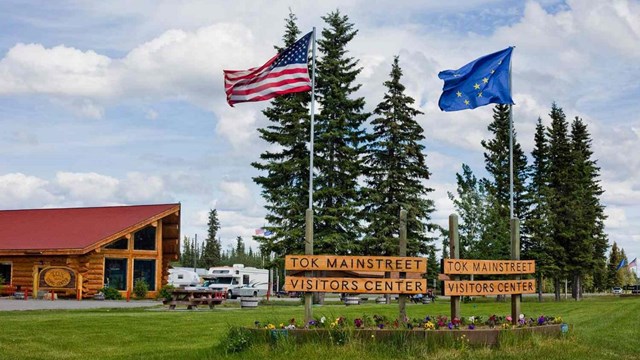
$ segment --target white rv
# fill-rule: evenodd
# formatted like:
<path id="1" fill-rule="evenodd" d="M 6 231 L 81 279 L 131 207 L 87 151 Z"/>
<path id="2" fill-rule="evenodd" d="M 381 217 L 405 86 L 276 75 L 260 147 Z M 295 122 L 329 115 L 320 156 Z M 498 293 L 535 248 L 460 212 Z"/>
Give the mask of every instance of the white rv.
<path id="1" fill-rule="evenodd" d="M 182 268 L 174 268 L 169 270 L 168 284 L 177 287 L 185 287 L 196 286 L 200 284 L 201 280 L 199 275 L 195 271 Z"/>
<path id="2" fill-rule="evenodd" d="M 260 269 L 253 267 L 246 267 L 242 264 L 234 264 L 233 266 L 213 267 L 210 268 L 207 275 L 203 276 L 205 281 L 204 285 L 215 291 L 222 291 L 226 293 L 228 298 L 235 298 L 239 296 L 245 296 L 246 294 L 239 294 L 239 288 L 251 285 L 252 288 L 251 295 L 259 296 L 267 292 L 269 281 L 269 270 L 265 269 Z"/>

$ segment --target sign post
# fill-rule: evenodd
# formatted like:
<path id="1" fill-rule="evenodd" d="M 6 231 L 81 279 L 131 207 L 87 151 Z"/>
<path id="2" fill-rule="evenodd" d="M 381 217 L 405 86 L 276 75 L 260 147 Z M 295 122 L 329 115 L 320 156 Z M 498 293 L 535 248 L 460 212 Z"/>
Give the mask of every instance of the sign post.
<path id="1" fill-rule="evenodd" d="M 512 218 L 510 223 L 511 227 L 511 260 L 520 260 L 520 247 L 519 224 L 519 219 L 515 218 Z M 520 312 L 521 294 L 511 294 L 511 311 L 512 323 L 515 324 L 517 323 Z M 514 278 L 516 281 L 521 279 L 519 275 L 515 275 Z"/>
<path id="2" fill-rule="evenodd" d="M 406 257 L 407 243 L 407 211 L 403 209 L 400 212 L 400 220 L 399 243 L 399 257 Z M 404 294 L 399 294 L 399 320 L 405 322 L 406 320 L 406 302 L 407 296 Z M 399 279 L 406 279 L 406 272 L 399 272 Z M 426 285 L 425 287 L 425 293 L 426 291 Z"/>
<path id="3" fill-rule="evenodd" d="M 305 255 L 313 255 L 313 211 L 310 207 L 309 209 L 307 209 L 305 214 L 306 218 L 305 225 L 306 223 L 305 232 Z M 312 306 L 312 301 L 313 293 L 309 292 L 305 292 L 304 297 L 304 303 L 305 323 L 309 323 L 313 319 Z M 312 276 L 312 271 L 306 271 L 304 276 L 308 278 Z M 287 285 L 287 291 L 295 291 Z"/>
<path id="4" fill-rule="evenodd" d="M 456 214 L 451 214 L 449 217 L 449 233 L 450 257 L 453 259 L 459 259 L 459 248 L 458 225 L 458 218 Z M 456 318 L 460 319 L 460 296 L 450 296 L 451 310 L 451 317 L 452 319 Z M 453 276 L 453 281 L 459 281 L 459 276 L 458 275 Z M 444 289 L 442 294 L 445 294 Z"/>

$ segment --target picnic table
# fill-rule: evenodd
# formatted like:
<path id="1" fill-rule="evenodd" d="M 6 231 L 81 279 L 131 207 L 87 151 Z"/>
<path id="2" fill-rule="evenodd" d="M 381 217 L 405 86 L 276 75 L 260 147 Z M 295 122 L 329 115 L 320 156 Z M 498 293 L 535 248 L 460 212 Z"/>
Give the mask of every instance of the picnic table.
<path id="1" fill-rule="evenodd" d="M 202 289 L 173 289 L 171 292 L 171 299 L 164 303 L 169 306 L 170 311 L 171 310 L 175 309 L 177 305 L 186 305 L 188 309 L 197 309 L 197 305 L 208 305 L 210 309 L 213 309 L 215 305 L 221 304 L 225 299 L 225 292 L 216 292 L 212 290 Z"/>

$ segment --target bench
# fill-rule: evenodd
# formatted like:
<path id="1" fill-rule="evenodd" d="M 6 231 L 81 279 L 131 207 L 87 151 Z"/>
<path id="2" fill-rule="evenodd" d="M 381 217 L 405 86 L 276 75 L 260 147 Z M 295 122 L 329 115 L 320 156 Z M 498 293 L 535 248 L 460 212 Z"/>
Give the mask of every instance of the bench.
<path id="1" fill-rule="evenodd" d="M 169 306 L 169 310 L 174 310 L 177 305 L 182 305 L 187 306 L 187 309 L 197 309 L 197 305 L 208 305 L 210 309 L 213 309 L 215 305 L 221 304 L 225 298 L 223 292 L 214 292 L 210 290 L 198 290 L 176 289 L 171 290 L 172 298 L 164 303 Z"/>

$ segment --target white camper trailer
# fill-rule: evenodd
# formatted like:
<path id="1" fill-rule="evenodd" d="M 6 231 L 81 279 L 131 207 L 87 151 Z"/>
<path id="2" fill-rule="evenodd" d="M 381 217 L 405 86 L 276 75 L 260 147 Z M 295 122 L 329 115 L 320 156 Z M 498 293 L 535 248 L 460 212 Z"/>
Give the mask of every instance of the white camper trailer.
<path id="1" fill-rule="evenodd" d="M 260 269 L 253 267 L 246 267 L 242 264 L 234 264 L 233 266 L 215 267 L 210 268 L 207 275 L 203 276 L 206 286 L 215 291 L 222 291 L 226 293 L 229 298 L 234 298 L 238 296 L 243 296 L 246 294 L 239 294 L 239 288 L 251 285 L 252 288 L 251 295 L 259 296 L 267 292 L 269 284 L 269 270 L 265 269 Z"/>
<path id="2" fill-rule="evenodd" d="M 192 270 L 181 268 L 176 269 L 169 269 L 168 284 L 177 287 L 184 287 L 195 286 L 199 285 L 201 280 L 198 274 Z"/>

